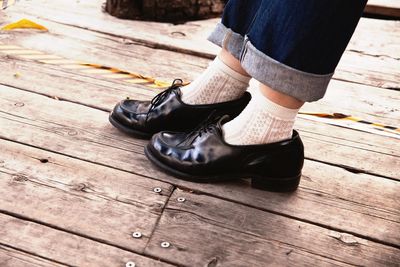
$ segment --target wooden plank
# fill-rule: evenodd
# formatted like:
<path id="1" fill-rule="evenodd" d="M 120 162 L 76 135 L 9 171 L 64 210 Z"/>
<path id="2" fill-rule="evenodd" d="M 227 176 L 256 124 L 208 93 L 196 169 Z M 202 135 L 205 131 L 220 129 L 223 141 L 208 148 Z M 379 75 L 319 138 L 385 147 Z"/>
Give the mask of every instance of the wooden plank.
<path id="1" fill-rule="evenodd" d="M 102 0 L 88 0 L 83 3 L 79 2 L 72 3 L 67 0 L 60 0 L 56 3 L 43 0 L 38 0 L 34 4 L 27 2 L 22 3 L 7 10 L 7 14 L 14 12 L 22 13 L 51 21 L 74 26 L 95 31 L 131 39 L 139 42 L 143 42 L 156 47 L 170 49 L 174 51 L 188 52 L 206 56 L 214 55 L 218 48 L 206 41 L 207 36 L 213 29 L 215 25 L 220 19 L 215 19 L 189 22 L 184 24 L 175 25 L 164 23 L 159 23 L 117 19 L 101 11 Z M 365 42 L 362 51 L 369 54 L 392 56 L 397 59 L 400 52 L 392 49 L 392 45 L 399 46 L 394 43 L 395 39 L 389 38 L 376 38 L 376 35 L 385 36 L 398 36 L 400 32 L 398 27 L 399 21 L 386 21 L 362 18 L 355 35 L 350 45 L 351 50 L 353 47 L 353 41 L 360 42 Z M 42 8 L 45 7 L 47 12 L 43 15 Z M 75 12 L 68 12 L 71 8 Z M 361 36 L 366 38 L 359 39 Z M 389 39 L 393 42 L 388 43 Z"/>
<path id="2" fill-rule="evenodd" d="M 400 250 L 395 248 L 379 244 L 344 233 L 334 231 L 276 215 L 207 196 L 178 191 L 173 194 L 150 242 L 146 250 L 146 254 L 171 261 L 177 264 L 192 266 L 344 266 L 352 265 L 373 266 L 397 266 L 400 261 Z M 168 242 L 172 245 L 167 249 L 159 247 L 161 242 Z M 177 202 L 177 198 L 185 198 L 184 202 Z"/>
<path id="3" fill-rule="evenodd" d="M 109 110 L 121 99 L 127 96 L 139 99 L 149 99 L 161 90 L 154 90 L 138 85 L 125 84 L 118 79 L 109 79 L 99 75 L 92 75 L 75 70 L 66 70 L 56 65 L 46 65 L 3 55 L 1 66 L 4 70 L 0 75 L 1 80 L 6 84 L 25 89 L 76 102 Z M 400 105 L 400 96 L 397 92 L 389 91 L 377 91 L 375 87 L 361 85 L 333 80 L 330 85 L 326 97 L 321 101 L 307 106 L 318 112 L 332 112 L 347 113 L 368 120 L 396 126 L 400 112 L 396 107 Z M 134 49 L 135 53 L 147 61 L 136 60 L 129 63 L 129 69 L 137 72 L 139 70 L 146 74 L 150 74 L 161 58 L 170 63 L 167 68 L 161 67 L 154 71 L 156 77 L 165 77 L 174 73 L 179 77 L 184 76 L 184 80 L 191 80 L 204 70 L 207 65 L 208 61 L 201 58 L 169 52 L 157 53 L 155 58 L 146 56 L 153 53 L 150 49 L 139 46 Z M 85 48 L 77 54 L 85 54 L 88 60 L 92 57 L 94 62 L 99 63 L 104 58 L 103 64 L 108 65 L 115 63 L 115 58 L 119 58 L 119 62 L 129 62 L 133 55 L 129 54 L 113 54 L 114 56 L 108 59 L 98 55 L 107 50 L 108 44 L 97 51 L 88 49 L 94 44 L 81 45 Z M 57 43 L 57 38 L 51 42 L 43 41 L 32 42 L 39 45 Z M 54 76 L 58 77 L 51 89 L 47 85 L 47 79 L 55 80 Z M 86 81 L 88 90 L 82 91 L 80 81 Z M 395 86 L 396 82 L 388 80 L 386 86 Z M 124 46 L 116 47 L 117 51 L 124 50 Z M 127 66 L 116 64 L 120 69 Z M 357 74 L 345 72 L 349 76 Z M 100 40 L 95 43 L 106 43 Z M 197 62 L 195 67 L 192 62 Z M 70 48 L 63 51 L 70 51 Z M 192 70 L 186 72 L 185 69 Z M 13 76 L 19 74 L 17 78 Z M 39 75 L 42 79 L 38 80 Z M 19 40 L 20 36 L 15 38 Z M 400 71 L 398 75 L 400 80 Z"/>
<path id="4" fill-rule="evenodd" d="M 68 266 L 65 265 L 46 260 L 42 258 L 17 250 L 1 245 L 0 246 L 0 266 L 5 267 L 57 267 Z"/>
<path id="5" fill-rule="evenodd" d="M 136 179 L 130 174 L 68 158 L 52 155 L 44 151 L 30 150 L 20 145 L 11 144 L 3 140 L 1 145 L 3 153 L 0 157 L 0 180 L 1 210 L 14 214 L 19 214 L 32 220 L 38 221 L 110 244 L 128 249 L 139 253 L 143 250 L 148 239 L 151 234 L 172 189 L 171 185 L 142 177 Z M 71 131 L 64 132 L 60 129 L 53 128 L 53 133 L 58 134 L 74 135 L 79 133 Z M 133 239 L 131 234 L 136 231 L 141 232 L 143 236 L 139 239 Z M 153 192 L 154 186 L 163 189 L 161 194 Z"/>
<path id="6" fill-rule="evenodd" d="M 159 77 L 171 80 L 172 77 L 180 77 L 186 80 L 191 80 L 204 70 L 209 61 L 201 58 L 148 48 L 138 45 L 129 45 L 121 43 L 120 39 L 56 24 L 51 29 L 56 33 L 42 34 L 30 34 L 23 32 L 10 34 L 5 41 L 36 49 L 40 49 L 72 58 L 79 58 L 84 60 L 130 70 L 155 77 Z M 3 64 L 7 64 L 1 78 L 9 85 L 26 88 L 28 84 L 37 84 L 35 90 L 51 95 L 49 91 L 56 92 L 57 97 L 74 101 L 86 101 L 87 104 L 99 107 L 103 109 L 109 109 L 122 98 L 129 95 L 135 98 L 143 99 L 154 94 L 159 91 L 149 90 L 137 90 L 119 80 L 113 80 L 97 75 L 95 80 L 90 81 L 87 77 L 96 77 L 73 70 L 62 70 L 66 73 L 57 75 L 52 69 L 61 69 L 56 66 L 39 66 L 33 63 L 23 63 L 19 66 L 20 59 L 5 56 Z M 330 112 L 333 107 L 325 108 L 325 103 L 334 103 L 334 112 L 349 113 L 367 120 L 378 121 L 383 123 L 397 125 L 400 114 L 397 102 L 387 102 L 387 98 L 399 100 L 399 94 L 395 92 L 383 93 L 382 98 L 377 99 L 375 87 L 367 87 L 332 81 L 325 99 L 311 106 L 320 112 Z M 397 88 L 400 77 L 400 71 L 397 71 L 400 61 L 392 58 L 385 57 L 386 61 L 371 55 L 362 56 L 358 53 L 350 51 L 343 57 L 341 64 L 349 67 L 336 71 L 343 74 L 343 80 L 355 80 L 359 79 L 387 88 Z M 73 83 L 77 84 L 67 91 L 63 88 L 60 95 L 55 89 L 48 90 L 45 85 L 39 85 L 40 81 L 35 81 L 37 75 L 44 75 L 48 73 L 59 77 L 61 85 Z M 72 73 L 78 74 L 80 81 L 102 83 L 111 89 L 98 88 L 87 91 L 84 97 Z M 353 60 L 349 54 L 354 54 L 361 59 Z M 387 73 L 394 73 L 391 77 L 379 77 Z M 14 73 L 20 73 L 20 78 L 15 80 Z M 165 64 L 160 64 L 160 58 L 164 59 Z M 66 77 L 73 79 L 69 82 L 65 81 Z M 376 69 L 370 69 L 370 65 L 375 65 Z M 46 76 L 43 83 L 50 77 Z M 376 99 L 372 104 L 370 99 Z M 372 62 L 373 58 L 378 62 Z M 110 94 L 110 90 L 116 91 Z M 95 101 L 101 97 L 101 101 Z M 31 64 L 35 66 L 34 71 Z M 350 70 L 360 69 L 352 72 Z M 115 81 L 109 84 L 108 81 Z"/>
<path id="7" fill-rule="evenodd" d="M 308 157 L 322 161 L 326 161 L 335 164 L 339 164 L 363 171 L 374 173 L 391 177 L 398 179 L 396 168 L 400 163 L 398 159 L 399 153 L 399 145 L 398 140 L 350 130 L 346 130 L 337 131 L 338 127 L 323 124 L 318 127 L 318 123 L 300 123 L 305 120 L 299 120 L 297 125 L 301 125 L 300 130 L 311 133 L 318 129 L 314 136 L 309 138 L 304 135 L 304 141 L 313 144 L 320 144 L 317 150 L 306 151 Z M 65 122 L 65 125 L 76 125 L 83 128 L 75 128 L 68 127 L 61 130 L 68 131 L 72 129 L 78 132 L 77 138 L 81 135 L 90 138 L 98 139 L 99 143 L 104 144 L 103 152 L 107 154 L 107 143 L 114 139 L 113 135 L 116 131 L 107 123 L 107 114 L 103 112 L 92 111 L 82 107 L 82 114 L 87 112 L 87 116 L 91 117 L 91 122 L 84 122 L 79 118 L 74 118 L 69 115 L 69 105 L 52 101 L 46 101 L 49 106 L 44 111 L 43 106 L 39 96 L 37 102 L 28 99 L 27 95 L 22 92 L 9 92 L 5 91 L 3 95 L 3 100 L 6 100 L 5 105 L 12 107 L 16 111 L 15 115 L 24 116 L 41 109 L 48 117 L 42 117 L 46 120 L 51 117 L 53 122 L 56 126 L 61 121 Z M 139 151 L 143 154 L 141 146 L 143 142 L 134 140 L 130 140 L 125 136 L 122 140 L 117 142 L 119 148 L 125 148 L 125 142 L 131 142 L 136 145 L 135 151 Z M 372 140 L 382 140 L 378 142 L 386 148 L 382 150 L 379 146 L 376 150 L 372 145 Z M 367 160 L 361 162 L 354 157 L 355 150 Z M 94 135 L 86 130 L 87 128 L 99 130 L 100 135 Z M 52 109 L 57 110 L 64 110 L 64 113 L 60 113 L 56 115 L 52 114 Z M 16 102 L 25 104 L 22 108 L 15 109 Z M 101 136 L 105 134 L 104 127 L 106 127 L 108 136 L 106 140 Z M 96 162 L 106 160 L 101 157 L 92 161 Z M 123 160 L 119 155 L 114 155 L 119 160 Z M 331 153 L 331 147 L 335 148 L 335 153 Z M 31 114 L 23 120 L 30 120 Z M 38 126 L 44 123 L 37 120 Z M 86 151 L 79 148 L 83 154 Z M 327 142 L 326 135 L 331 141 Z M 363 140 L 359 145 L 358 140 Z M 72 147 L 74 142 L 70 140 Z M 13 99 L 20 99 L 14 102 Z M 21 121 L 20 124 L 25 122 Z"/>
<path id="8" fill-rule="evenodd" d="M 395 90 L 400 90 L 399 80 L 400 82 L 400 58 L 396 58 L 377 55 L 370 55 L 358 52 L 354 50 L 347 50 L 343 55 L 332 79 L 338 80 L 359 83 L 376 87 Z M 399 45 L 396 49 L 400 49 Z"/>
<path id="9" fill-rule="evenodd" d="M 367 5 L 365 9 L 365 12 L 370 14 L 388 16 L 393 17 L 400 18 L 400 2 L 397 0 L 369 0 Z"/>
<path id="10" fill-rule="evenodd" d="M 399 47 L 400 31 L 400 21 L 392 21 L 373 19 L 362 18 L 359 23 L 355 32 L 347 48 L 349 50 L 357 52 L 361 52 L 363 54 L 378 56 L 383 57 L 387 56 L 399 60 L 400 58 L 400 51 Z"/>
<path id="11" fill-rule="evenodd" d="M 0 229 L 0 243 L 12 244 L 17 250 L 27 251 L 44 258 L 50 259 L 69 266 L 102 266 L 106 267 L 113 266 L 123 266 L 130 261 L 135 262 L 137 266 L 173 266 L 149 258 L 97 242 L 58 230 L 39 224 L 9 216 L 0 213 L 0 223 L 2 226 Z M 10 255 L 14 257 L 10 262 L 17 262 L 16 258 L 22 255 L 14 253 Z M 32 261 L 32 265 L 20 265 L 23 266 L 33 266 L 34 260 L 28 259 Z M 28 260 L 23 254 L 21 260 Z M 53 263 L 51 266 L 60 266 L 60 264 Z M 38 266 L 46 266 L 46 262 L 44 262 Z M 17 266 L 13 264 L 9 266 Z"/>
<path id="12" fill-rule="evenodd" d="M 57 4 L 57 8 L 48 2 L 40 4 L 48 6 L 48 11 L 44 17 L 40 10 L 28 3 L 28 6 L 21 5 L 15 13 L 9 11 L 10 17 L 17 16 L 22 12 L 44 18 L 79 27 L 87 28 L 95 31 L 99 31 L 106 34 L 111 32 L 122 38 L 132 39 L 136 42 L 141 42 L 154 47 L 160 47 L 171 50 L 195 54 L 212 58 L 219 50 L 216 46 L 210 45 L 206 38 L 219 19 L 200 21 L 179 25 L 161 24 L 136 21 L 122 21 L 110 16 L 106 16 L 98 10 L 100 3 L 93 0 L 86 5 L 77 4 L 74 10 L 80 10 L 69 15 L 70 3 L 63 9 Z M 348 52 L 345 53 L 334 77 L 340 80 L 352 81 L 384 88 L 394 88 L 399 89 L 398 82 L 400 69 L 399 64 L 400 56 L 399 52 L 400 21 L 383 21 L 372 19 L 362 19 L 348 47 Z M 62 25 L 53 23 L 47 20 L 43 21 L 54 33 L 61 32 Z M 92 21 L 86 21 L 89 16 Z M 96 24 L 92 22 L 98 20 Z"/>
<path id="13" fill-rule="evenodd" d="M 32 145 L 44 149 L 109 166 L 156 179 L 170 182 L 176 185 L 256 207 L 262 209 L 269 210 L 336 229 L 352 232 L 391 244 L 398 244 L 400 240 L 399 221 L 400 204 L 397 197 L 400 183 L 396 181 L 363 174 L 354 174 L 342 169 L 307 160 L 300 189 L 293 195 L 270 193 L 252 189 L 246 181 L 227 183 L 222 187 L 211 184 L 194 184 L 175 179 L 154 168 L 143 155 L 143 146 L 146 142 L 128 137 L 115 130 L 107 122 L 107 113 L 76 104 L 60 101 L 2 86 L 0 100 L 1 113 L 0 120 L 0 137 Z M 310 127 L 310 137 L 306 144 L 306 152 L 308 146 L 320 144 L 310 150 L 322 158 L 338 153 L 345 147 L 348 161 L 352 159 L 360 165 L 379 168 L 378 161 L 383 165 L 382 170 L 397 178 L 399 144 L 397 140 L 393 141 L 389 138 L 343 129 L 339 131 L 330 131 L 339 128 L 322 125 L 316 126 L 328 129 L 324 137 Z M 360 156 L 360 150 L 356 150 L 351 144 L 340 144 L 347 135 L 360 140 L 366 148 Z M 374 142 L 378 139 L 382 141 L 376 143 L 379 150 L 388 152 L 382 153 L 370 153 L 374 148 Z M 329 142 L 323 139 L 337 138 L 329 147 Z M 371 224 L 381 226 L 372 229 Z M 387 150 L 392 149 L 392 155 Z"/>
<path id="14" fill-rule="evenodd" d="M 60 99 L 65 99 L 106 110 L 110 110 L 119 100 L 127 96 L 138 99 L 151 99 L 142 93 L 155 95 L 155 92 L 144 89 L 122 86 L 97 79 L 93 77 L 80 76 L 79 73 L 74 74 L 36 64 L 33 69 L 31 62 L 15 61 L 5 58 L 4 62 L 0 62 L 0 68 L 5 69 L 0 75 L 2 81 L 17 87 L 52 96 L 56 96 Z M 313 145 L 320 143 L 318 150 L 311 149 L 307 156 L 314 159 L 326 161 L 386 176 L 397 177 L 395 169 L 386 167 L 394 163 L 397 167 L 396 159 L 379 155 L 382 152 L 394 156 L 399 155 L 395 148 L 399 146 L 395 139 L 385 139 L 352 131 L 336 133 L 337 127 L 330 126 L 324 127 L 314 127 L 317 123 L 306 123 L 298 124 L 303 120 L 299 120 L 297 125 L 301 131 L 310 132 L 318 130 L 315 135 L 330 136 L 332 141 L 331 148 L 334 147 L 337 153 L 332 154 L 325 139 L 321 142 L 312 138 L 309 143 Z M 367 120 L 397 126 L 400 109 L 396 108 L 400 103 L 400 95 L 393 91 L 378 91 L 372 87 L 336 81 L 331 81 L 332 90 L 328 90 L 327 96 L 322 101 L 306 105 L 302 111 L 335 112 L 350 114 Z M 359 147 L 363 150 L 358 153 L 364 154 L 368 160 L 361 163 L 353 157 L 354 153 L 353 147 Z M 371 147 L 372 142 L 379 142 L 376 140 L 384 140 L 380 143 L 389 150 L 382 151 L 377 147 Z M 86 82 L 85 87 L 92 90 L 82 90 L 82 81 Z M 358 139 L 365 139 L 364 145 L 358 143 Z M 16 72 L 22 73 L 18 78 L 13 77 Z M 349 142 L 347 148 L 339 144 Z M 52 86 L 48 86 L 48 80 L 53 80 Z M 379 152 L 378 156 L 370 150 Z M 379 158 L 378 162 L 373 159 Z"/>
<path id="15" fill-rule="evenodd" d="M 39 34 L 34 32 L 18 31 L 10 33 L 2 39 L 2 43 L 8 43 L 43 52 L 47 54 L 62 56 L 72 60 L 109 66 L 156 78 L 162 80 L 171 80 L 178 77 L 183 79 L 188 80 L 202 71 L 210 60 L 185 54 L 175 54 L 176 57 L 171 56 L 170 51 L 151 48 L 139 43 L 131 42 L 124 40 L 120 38 L 73 27 L 66 26 L 56 23 L 47 22 L 46 26 L 50 28 L 49 32 Z"/>
<path id="16" fill-rule="evenodd" d="M 6 10 L 8 15 L 11 12 L 22 13 L 51 21 L 55 21 L 62 24 L 73 25 L 81 28 L 88 29 L 99 32 L 105 32 L 134 41 L 143 42 L 152 47 L 166 49 L 171 49 L 204 56 L 210 56 L 216 51 L 216 47 L 205 40 L 208 35 L 208 30 L 212 27 L 216 20 L 200 24 L 196 21 L 191 23 L 181 24 L 176 25 L 165 23 L 148 22 L 127 20 L 118 19 L 101 11 L 103 0 L 89 0 L 82 4 L 75 2 L 73 3 L 66 0 L 61 0 L 56 3 L 49 3 L 44 0 L 39 0 L 33 5 L 24 2 Z M 197 39 L 203 47 L 200 50 L 198 44 L 192 42 Z M 46 8 L 48 15 L 44 16 L 42 8 Z M 68 7 L 75 12 L 69 12 L 64 9 Z M 157 39 L 153 38 L 157 35 Z M 203 26 L 210 25 L 207 27 Z"/>

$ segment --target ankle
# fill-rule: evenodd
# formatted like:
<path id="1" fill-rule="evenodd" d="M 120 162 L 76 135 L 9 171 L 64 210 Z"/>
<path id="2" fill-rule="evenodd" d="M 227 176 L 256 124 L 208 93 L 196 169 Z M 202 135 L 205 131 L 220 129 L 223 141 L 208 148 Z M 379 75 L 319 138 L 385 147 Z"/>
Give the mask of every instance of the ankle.
<path id="1" fill-rule="evenodd" d="M 236 72 L 239 73 L 244 76 L 249 77 L 251 76 L 242 68 L 240 61 L 231 54 L 226 49 L 222 49 L 219 54 L 218 57 L 222 62 Z"/>
<path id="2" fill-rule="evenodd" d="M 225 64 L 221 59 L 217 57 L 201 75 L 190 84 L 182 88 L 182 101 L 185 103 L 194 105 L 201 104 L 211 104 L 230 101 L 237 99 L 243 96 L 244 93 L 247 89 L 250 79 L 250 77 L 240 74 Z"/>
<path id="3" fill-rule="evenodd" d="M 291 109 L 300 109 L 304 104 L 304 102 L 297 99 L 291 96 L 285 94 L 278 91 L 274 90 L 268 86 L 260 83 L 260 87 L 259 88 L 262 95 L 271 101 L 283 107 Z"/>
<path id="4" fill-rule="evenodd" d="M 253 97 L 248 105 L 239 116 L 234 119 L 223 126 L 224 136 L 226 142 L 235 145 L 249 145 L 273 143 L 289 139 L 292 137 L 293 127 L 299 109 L 291 109 L 280 105 L 272 101 L 266 97 L 258 90 L 252 91 Z"/>

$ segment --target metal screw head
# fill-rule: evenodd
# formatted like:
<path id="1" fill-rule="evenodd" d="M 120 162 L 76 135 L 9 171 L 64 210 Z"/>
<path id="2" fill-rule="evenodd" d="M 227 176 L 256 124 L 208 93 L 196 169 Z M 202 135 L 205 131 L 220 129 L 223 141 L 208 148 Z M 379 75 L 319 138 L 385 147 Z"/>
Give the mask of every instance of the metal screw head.
<path id="1" fill-rule="evenodd" d="M 152 190 L 156 193 L 159 193 L 163 190 L 161 188 L 157 187 Z"/>
<path id="2" fill-rule="evenodd" d="M 142 237 L 142 233 L 140 232 L 135 232 L 131 235 L 135 238 L 141 238 Z"/>
<path id="3" fill-rule="evenodd" d="M 186 199 L 184 197 L 180 197 L 176 200 L 179 202 L 185 202 Z"/>
<path id="4" fill-rule="evenodd" d="M 162 242 L 161 245 L 162 248 L 166 248 L 170 247 L 170 243 L 168 242 Z"/>
<path id="5" fill-rule="evenodd" d="M 130 261 L 128 262 L 127 262 L 125 266 L 128 267 L 135 267 L 136 265 L 134 262 Z"/>

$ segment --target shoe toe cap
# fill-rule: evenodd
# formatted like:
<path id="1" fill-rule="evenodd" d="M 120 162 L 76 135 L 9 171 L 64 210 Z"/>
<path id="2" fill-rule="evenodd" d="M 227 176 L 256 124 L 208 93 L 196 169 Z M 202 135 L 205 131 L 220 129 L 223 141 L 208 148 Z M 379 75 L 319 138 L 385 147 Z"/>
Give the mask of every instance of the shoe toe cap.
<path id="1" fill-rule="evenodd" d="M 113 110 L 111 115 L 113 119 L 126 126 L 129 127 L 139 126 L 145 115 L 147 111 L 145 108 L 146 104 L 140 101 L 130 100 L 123 100 L 115 106 Z"/>

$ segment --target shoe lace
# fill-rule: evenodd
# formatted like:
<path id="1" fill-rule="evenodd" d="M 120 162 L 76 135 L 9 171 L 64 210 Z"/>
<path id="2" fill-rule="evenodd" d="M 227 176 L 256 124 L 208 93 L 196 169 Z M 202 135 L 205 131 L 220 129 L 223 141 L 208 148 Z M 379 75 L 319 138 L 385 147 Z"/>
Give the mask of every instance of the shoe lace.
<path id="1" fill-rule="evenodd" d="M 148 121 L 149 115 L 149 114 L 153 112 L 153 110 L 163 102 L 175 89 L 180 87 L 183 85 L 183 81 L 180 79 L 175 79 L 172 83 L 170 87 L 162 92 L 158 94 L 151 100 L 150 107 L 146 115 L 146 122 Z"/>
<path id="2" fill-rule="evenodd" d="M 178 145 L 188 146 L 192 146 L 191 145 L 197 137 L 201 137 L 202 135 L 215 130 L 216 128 L 216 123 L 223 117 L 219 116 L 216 116 L 216 110 L 213 110 L 210 114 L 203 122 L 199 124 L 199 126 L 189 133 L 186 137 L 186 138 L 181 141 Z"/>

